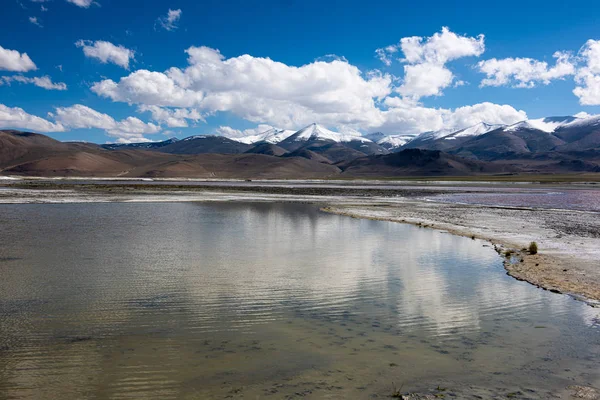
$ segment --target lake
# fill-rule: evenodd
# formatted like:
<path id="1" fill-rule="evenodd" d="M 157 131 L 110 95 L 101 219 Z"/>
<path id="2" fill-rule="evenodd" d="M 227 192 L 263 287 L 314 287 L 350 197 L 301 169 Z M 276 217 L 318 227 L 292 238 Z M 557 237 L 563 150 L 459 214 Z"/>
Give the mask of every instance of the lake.
<path id="1" fill-rule="evenodd" d="M 323 213 L 314 205 L 265 203 L 182 203 L 0 204 L 0 399 L 255 398 L 386 398 L 395 387 L 407 391 L 438 387 L 440 393 L 472 386 L 503 396 L 516 392 L 516 398 L 544 398 L 573 384 L 597 385 L 600 380 L 600 311 L 566 296 L 544 291 L 506 276 L 500 256 L 485 242 L 403 224 L 357 219 Z"/>

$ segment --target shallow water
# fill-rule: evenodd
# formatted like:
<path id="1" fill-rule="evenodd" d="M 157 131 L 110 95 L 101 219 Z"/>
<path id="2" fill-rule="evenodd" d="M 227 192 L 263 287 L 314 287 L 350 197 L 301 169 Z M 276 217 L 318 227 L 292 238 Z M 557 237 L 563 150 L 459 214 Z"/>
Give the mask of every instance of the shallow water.
<path id="1" fill-rule="evenodd" d="M 535 189 L 524 190 L 522 189 L 510 191 L 502 189 L 502 191 L 486 193 L 454 193 L 431 197 L 432 200 L 452 203 L 475 204 L 494 206 L 525 207 L 532 208 L 561 209 L 600 212 L 600 190 L 585 190 L 581 189 L 575 190 L 543 190 Z"/>
<path id="2" fill-rule="evenodd" d="M 291 204 L 107 203 L 102 204 L 0 205 L 0 398 L 18 399 L 93 398 L 278 398 L 305 396 L 315 398 L 364 398 L 390 395 L 392 383 L 408 391 L 448 384 L 450 388 L 471 385 L 492 388 L 501 394 L 526 389 L 528 398 L 543 398 L 571 384 L 596 385 L 600 378 L 600 311 L 562 295 L 552 294 L 506 276 L 497 254 L 483 242 L 402 224 L 356 219 L 322 213 L 315 206 Z"/>

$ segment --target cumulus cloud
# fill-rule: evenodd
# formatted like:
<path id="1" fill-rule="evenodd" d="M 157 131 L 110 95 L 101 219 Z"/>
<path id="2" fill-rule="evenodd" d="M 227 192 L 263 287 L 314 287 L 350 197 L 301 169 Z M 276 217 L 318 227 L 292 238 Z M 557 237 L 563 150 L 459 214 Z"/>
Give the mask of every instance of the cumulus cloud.
<path id="1" fill-rule="evenodd" d="M 199 106 L 204 97 L 203 92 L 186 89 L 177 84 L 167 73 L 138 70 L 125 77 L 120 79 L 118 83 L 111 80 L 105 80 L 95 83 L 90 90 L 101 96 L 112 99 L 113 101 L 124 102 L 131 104 L 139 104 L 172 107 L 192 107 Z"/>
<path id="2" fill-rule="evenodd" d="M 3 104 L 0 104 L 0 129 L 16 129 L 29 130 L 39 132 L 61 132 L 66 129 L 59 123 L 54 123 L 37 116 L 29 114 L 19 107 L 9 107 Z"/>
<path id="3" fill-rule="evenodd" d="M 105 130 L 108 135 L 112 137 L 117 138 L 119 142 L 134 142 L 149 141 L 142 135 L 158 133 L 161 129 L 160 126 L 150 123 L 146 123 L 135 117 L 129 117 L 119 121 L 108 115 L 97 111 L 89 107 L 79 104 L 68 107 L 59 107 L 52 115 L 58 123 L 67 128 L 74 129 L 88 129 L 95 128 Z"/>
<path id="4" fill-rule="evenodd" d="M 142 105 L 137 109 L 141 112 L 151 112 L 153 120 L 158 122 L 163 123 L 172 128 L 179 127 L 189 127 L 188 120 L 196 122 L 201 121 L 205 122 L 204 118 L 198 110 L 184 108 L 172 109 L 150 105 Z"/>
<path id="5" fill-rule="evenodd" d="M 88 8 L 93 4 L 97 4 L 99 3 L 95 3 L 94 0 L 66 0 L 66 1 L 75 5 L 82 8 Z"/>
<path id="6" fill-rule="evenodd" d="M 575 79 L 577 85 L 573 92 L 579 99 L 580 104 L 585 105 L 600 105 L 600 40 L 588 40 L 579 53 L 580 58 L 585 65 L 578 70 Z"/>
<path id="7" fill-rule="evenodd" d="M 574 75 L 576 69 L 575 64 L 570 54 L 566 52 L 556 52 L 552 55 L 556 60 L 555 65 L 550 67 L 547 62 L 535 60 L 530 58 L 520 58 L 492 59 L 479 62 L 477 68 L 488 77 L 481 81 L 480 87 L 491 86 L 502 86 L 509 85 L 520 88 L 531 88 L 540 83 L 547 85 L 553 80 L 558 79 L 563 79 L 568 76 Z"/>
<path id="8" fill-rule="evenodd" d="M 479 56 L 485 51 L 484 39 L 484 35 L 481 34 L 475 37 L 460 36 L 450 31 L 448 27 L 443 27 L 441 32 L 437 33 L 426 39 L 416 36 L 403 38 L 400 42 L 400 46 L 405 57 L 402 61 L 413 64 L 426 62 L 441 65 L 453 60 L 469 56 Z"/>
<path id="9" fill-rule="evenodd" d="M 342 60 L 318 61 L 298 67 L 288 65 L 265 58 L 244 55 L 227 59 L 217 50 L 206 47 L 192 47 L 186 50 L 189 64 L 185 69 L 171 68 L 164 72 L 154 72 L 146 70 L 138 70 L 116 82 L 105 80 L 94 84 L 91 89 L 99 95 L 116 101 L 163 107 L 196 108 L 208 113 L 231 112 L 250 121 L 288 128 L 305 125 L 315 121 L 325 124 L 364 124 L 378 118 L 379 111 L 375 106 L 375 102 L 391 93 L 392 77 L 378 72 L 364 74 L 356 67 Z"/>
<path id="10" fill-rule="evenodd" d="M 158 18 L 155 27 L 158 26 L 168 31 L 172 31 L 178 29 L 178 23 L 180 19 L 182 14 L 182 10 L 180 9 L 175 10 L 169 9 L 167 15 Z"/>
<path id="11" fill-rule="evenodd" d="M 401 95 L 418 99 L 422 97 L 434 96 L 438 96 L 442 94 L 442 90 L 450 86 L 454 79 L 453 73 L 443 65 L 438 65 L 431 63 L 424 63 L 404 66 L 404 77 L 403 84 L 397 90 Z"/>
<path id="12" fill-rule="evenodd" d="M 34 63 L 26 53 L 22 53 L 22 54 L 15 50 L 6 49 L 0 46 L 0 70 L 10 71 L 17 72 L 25 72 L 38 69 Z"/>
<path id="13" fill-rule="evenodd" d="M 57 90 L 62 91 L 67 90 L 67 85 L 61 82 L 57 83 L 52 82 L 51 78 L 49 76 L 35 77 L 27 77 L 20 75 L 13 76 L 6 76 L 0 77 L 0 85 L 4 84 L 9 85 L 14 82 L 26 84 L 33 84 L 36 86 L 43 88 L 47 90 Z"/>
<path id="14" fill-rule="evenodd" d="M 398 44 L 375 50 L 377 57 L 387 66 L 391 65 L 393 56 L 401 50 L 405 57 L 398 61 L 405 63 L 403 84 L 395 90 L 403 96 L 419 99 L 423 97 L 442 95 L 442 90 L 452 85 L 455 78 L 454 74 L 446 67 L 446 63 L 460 58 L 474 56 L 479 56 L 485 51 L 484 36 L 480 35 L 476 37 L 462 36 L 450 31 L 448 27 L 443 27 L 441 31 L 427 38 L 416 36 L 402 38 Z"/>
<path id="15" fill-rule="evenodd" d="M 509 105 L 500 105 L 487 102 L 468 106 L 459 107 L 445 114 L 444 119 L 445 126 L 455 129 L 460 129 L 474 125 L 480 122 L 485 122 L 489 124 L 495 124 L 510 125 L 527 119 L 527 114 L 522 110 L 517 110 Z"/>
<path id="16" fill-rule="evenodd" d="M 481 122 L 510 124 L 525 119 L 525 113 L 509 106 L 484 103 L 455 110 L 425 107 L 413 96 L 394 95 L 394 78 L 390 75 L 375 71 L 365 73 L 346 61 L 336 59 L 315 62 L 301 66 L 290 66 L 270 59 L 244 55 L 227 59 L 218 50 L 205 47 L 187 48 L 188 66 L 184 68 L 171 68 L 164 72 L 138 70 L 122 78 L 118 82 L 108 79 L 95 83 L 91 89 L 98 95 L 115 101 L 136 104 L 141 112 L 150 112 L 155 121 L 173 127 L 185 127 L 190 120 L 201 121 L 199 117 L 221 112 L 230 112 L 251 122 L 288 129 L 298 129 L 314 122 L 344 130 L 370 131 L 375 129 L 390 133 L 418 133 L 429 130 L 437 130 L 446 126 L 460 129 Z M 412 39 L 403 52 L 406 58 L 417 63 L 407 65 L 421 71 L 422 78 L 413 82 L 410 76 L 404 80 L 403 85 L 409 84 L 428 95 L 435 95 L 437 88 L 451 84 L 455 78 L 441 63 L 466 54 L 477 54 L 483 50 L 483 38 L 464 38 L 444 30 L 431 38 L 419 41 Z M 247 136 L 256 133 L 224 127 L 218 132 L 230 137 Z"/>
<path id="17" fill-rule="evenodd" d="M 105 64 L 110 62 L 128 70 L 130 61 L 130 60 L 134 58 L 134 51 L 119 45 L 118 46 L 106 41 L 99 41 L 79 40 L 74 44 L 78 47 L 82 49 L 86 57 L 94 58 Z"/>
<path id="18" fill-rule="evenodd" d="M 430 108 L 396 97 L 389 97 L 385 102 L 389 109 L 383 112 L 385 122 L 376 128 L 384 132 L 391 133 L 417 134 L 427 131 L 435 131 L 443 129 L 459 130 L 482 122 L 493 124 L 512 124 L 527 119 L 525 111 L 515 109 L 508 105 L 500 105 L 486 102 L 454 109 Z"/>

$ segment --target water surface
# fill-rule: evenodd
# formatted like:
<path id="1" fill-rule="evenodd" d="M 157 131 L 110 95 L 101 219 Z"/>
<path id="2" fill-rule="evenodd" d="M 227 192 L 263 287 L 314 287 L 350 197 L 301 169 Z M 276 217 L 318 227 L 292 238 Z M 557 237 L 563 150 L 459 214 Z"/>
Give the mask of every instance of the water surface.
<path id="1" fill-rule="evenodd" d="M 483 242 L 402 224 L 363 220 L 321 213 L 316 206 L 290 204 L 94 203 L 49 205 L 0 205 L 0 398 L 16 399 L 191 398 L 365 398 L 390 395 L 392 382 L 408 391 L 444 384 L 453 387 L 476 385 L 506 393 L 516 388 L 541 398 L 571 384 L 598 384 L 600 353 L 599 311 L 562 295 L 546 292 L 507 276 L 496 253 Z"/>

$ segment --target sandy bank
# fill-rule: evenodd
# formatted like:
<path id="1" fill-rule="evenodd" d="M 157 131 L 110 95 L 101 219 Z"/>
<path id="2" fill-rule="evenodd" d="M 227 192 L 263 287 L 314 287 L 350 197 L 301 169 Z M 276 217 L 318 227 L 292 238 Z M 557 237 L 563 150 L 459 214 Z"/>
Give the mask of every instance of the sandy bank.
<path id="1" fill-rule="evenodd" d="M 394 204 L 362 205 L 333 205 L 323 208 L 324 211 L 355 217 L 408 223 L 447 231 L 453 234 L 487 240 L 493 244 L 499 253 L 503 254 L 508 250 L 514 251 L 514 255 L 505 261 L 505 267 L 510 275 L 548 290 L 570 294 L 578 298 L 585 297 L 591 305 L 600 306 L 600 217 L 597 213 L 565 210 L 549 210 L 480 206 L 456 204 L 445 204 L 408 199 L 404 199 Z M 537 241 L 541 253 L 531 256 L 525 249 L 531 241 Z"/>

